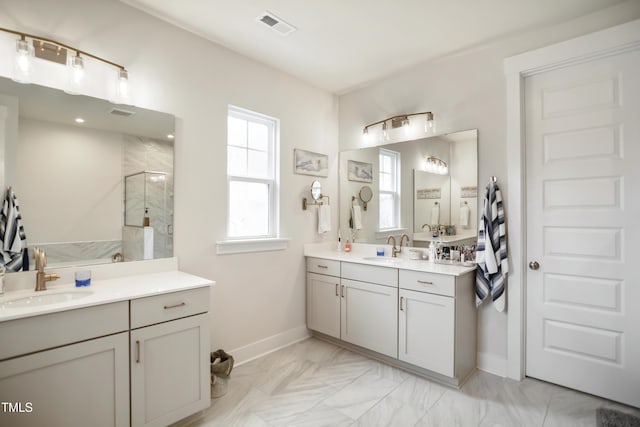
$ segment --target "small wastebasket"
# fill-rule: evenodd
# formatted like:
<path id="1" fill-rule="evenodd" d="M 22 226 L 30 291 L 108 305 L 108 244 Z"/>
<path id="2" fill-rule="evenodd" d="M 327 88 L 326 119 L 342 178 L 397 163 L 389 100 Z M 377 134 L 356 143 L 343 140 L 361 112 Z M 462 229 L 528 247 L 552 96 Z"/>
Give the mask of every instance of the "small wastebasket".
<path id="1" fill-rule="evenodd" d="M 233 368 L 234 362 L 233 356 L 229 355 L 224 350 L 220 349 L 214 352 L 211 352 L 210 356 L 211 390 L 211 398 L 217 398 L 223 396 L 227 392 L 229 376 Z"/>

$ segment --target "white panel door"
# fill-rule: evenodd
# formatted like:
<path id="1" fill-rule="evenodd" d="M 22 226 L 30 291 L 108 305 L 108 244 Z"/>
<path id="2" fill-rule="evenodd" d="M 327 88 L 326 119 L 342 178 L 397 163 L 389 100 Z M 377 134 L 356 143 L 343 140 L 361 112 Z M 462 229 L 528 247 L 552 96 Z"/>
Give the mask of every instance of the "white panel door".
<path id="1" fill-rule="evenodd" d="M 341 279 L 342 290 L 341 317 L 341 339 L 343 340 L 394 358 L 398 357 L 398 312 L 397 308 L 398 294 L 398 288 L 351 280 Z"/>
<path id="2" fill-rule="evenodd" d="M 527 276 L 526 375 L 640 407 L 640 265 L 637 245 L 640 241 L 640 50 L 546 72 L 526 78 L 525 87 L 526 127 L 527 259 L 530 264 Z"/>

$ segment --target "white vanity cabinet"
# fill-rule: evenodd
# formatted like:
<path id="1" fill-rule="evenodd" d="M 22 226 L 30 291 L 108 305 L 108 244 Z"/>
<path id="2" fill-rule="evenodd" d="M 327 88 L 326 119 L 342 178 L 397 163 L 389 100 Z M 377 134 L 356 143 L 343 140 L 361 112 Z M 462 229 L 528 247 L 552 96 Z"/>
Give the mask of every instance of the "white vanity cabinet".
<path id="1" fill-rule="evenodd" d="M 315 258 L 307 258 L 306 298 L 307 304 L 306 316 L 308 328 L 322 333 L 335 338 L 340 338 L 340 309 L 341 305 L 340 270 L 340 262 Z"/>
<path id="2" fill-rule="evenodd" d="M 174 291 L 160 294 L 155 289 L 152 296 L 135 298 L 46 314 L 29 316 L 0 322 L 0 398 L 6 407 L 0 408 L 0 426 L 31 426 L 40 425 L 63 426 L 164 426 L 194 414 L 210 405 L 209 339 L 209 285 L 181 290 L 175 279 L 197 281 L 191 276 L 167 273 L 168 280 L 157 283 L 152 279 L 145 286 L 156 289 L 173 284 Z"/>
<path id="3" fill-rule="evenodd" d="M 459 276 L 452 276 L 400 269 L 399 274 L 399 352 L 398 356 L 400 360 L 443 375 L 463 380 L 475 367 L 476 341 L 476 330 L 473 280 L 474 276 L 472 272 Z"/>
<path id="4" fill-rule="evenodd" d="M 109 426 L 129 426 L 129 386 L 128 301 L 32 317 L 0 323 L 0 335 L 3 339 L 0 367 L 0 399 L 13 405 L 15 410 L 0 410 L 0 425 L 7 426 L 61 425 L 70 426 L 100 425 Z M 106 335 L 101 338 L 89 339 Z"/>
<path id="5" fill-rule="evenodd" d="M 459 272 L 447 267 L 440 267 L 437 273 L 415 269 L 385 266 L 312 257 L 307 257 L 307 327 L 318 334 L 339 344 L 368 354 L 411 371 L 454 386 L 460 386 L 476 367 L 476 313 L 474 301 L 474 271 L 466 269 Z"/>
<path id="6" fill-rule="evenodd" d="M 209 297 L 207 287 L 139 299 L 131 301 L 131 333 L 130 337 L 131 361 L 131 420 L 133 426 L 164 426 L 186 417 L 209 406 L 210 396 L 209 351 L 209 321 L 207 313 Z"/>
<path id="7" fill-rule="evenodd" d="M 308 257 L 307 262 L 307 327 L 312 330 L 392 357 L 397 357 L 397 270 L 389 268 Z"/>
<path id="8" fill-rule="evenodd" d="M 343 262 L 341 277 L 342 294 L 341 315 L 341 339 L 345 341 L 376 352 L 395 358 L 398 350 L 397 339 L 397 328 L 398 324 L 397 309 L 397 292 L 398 276 L 397 269 L 392 268 Z"/>

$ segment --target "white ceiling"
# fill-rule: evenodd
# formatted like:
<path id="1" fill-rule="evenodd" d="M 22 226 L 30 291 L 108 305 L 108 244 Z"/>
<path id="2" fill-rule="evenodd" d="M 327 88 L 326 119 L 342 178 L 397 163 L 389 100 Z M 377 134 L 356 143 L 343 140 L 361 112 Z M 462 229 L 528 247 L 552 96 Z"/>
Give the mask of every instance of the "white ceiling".
<path id="1" fill-rule="evenodd" d="M 301 0 L 120 0 L 126 3 L 256 60 L 286 72 L 318 87 L 336 93 L 343 93 L 418 63 L 513 34 L 553 25 L 612 6 L 625 0 L 325 0 L 319 1 Z M 281 35 L 254 19 L 267 10 L 298 29 L 287 37 Z"/>

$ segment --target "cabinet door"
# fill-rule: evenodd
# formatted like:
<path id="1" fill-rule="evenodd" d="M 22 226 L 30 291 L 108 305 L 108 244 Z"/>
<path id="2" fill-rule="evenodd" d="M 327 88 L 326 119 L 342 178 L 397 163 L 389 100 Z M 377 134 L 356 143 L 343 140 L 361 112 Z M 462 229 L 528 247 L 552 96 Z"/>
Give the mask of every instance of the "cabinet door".
<path id="1" fill-rule="evenodd" d="M 340 338 L 340 309 L 339 278 L 330 276 L 311 273 L 307 273 L 306 289 L 307 309 L 307 327 L 312 330 L 317 331 L 336 338 Z"/>
<path id="2" fill-rule="evenodd" d="M 0 425 L 5 426 L 107 426 L 129 426 L 129 379 L 128 332 L 122 333 L 36 353 L 0 362 L 0 395 L 4 406 L 0 411 Z"/>
<path id="3" fill-rule="evenodd" d="M 163 426 L 175 422 L 209 406 L 210 402 L 209 337 L 209 314 L 202 314 L 131 331 L 131 418 L 133 426 Z"/>
<path id="4" fill-rule="evenodd" d="M 397 337 L 398 316 L 397 311 L 397 288 L 350 280 L 341 279 L 342 292 L 341 315 L 341 339 L 371 350 L 396 358 L 398 354 Z"/>
<path id="5" fill-rule="evenodd" d="M 399 359 L 412 364 L 452 377 L 454 376 L 454 331 L 455 299 L 449 297 L 400 289 L 399 293 L 400 301 L 399 328 Z"/>

